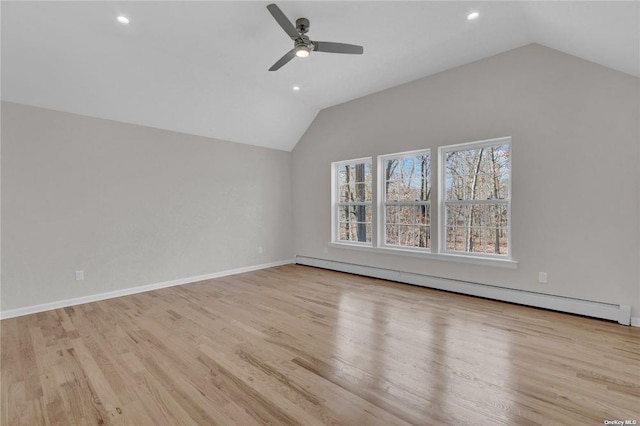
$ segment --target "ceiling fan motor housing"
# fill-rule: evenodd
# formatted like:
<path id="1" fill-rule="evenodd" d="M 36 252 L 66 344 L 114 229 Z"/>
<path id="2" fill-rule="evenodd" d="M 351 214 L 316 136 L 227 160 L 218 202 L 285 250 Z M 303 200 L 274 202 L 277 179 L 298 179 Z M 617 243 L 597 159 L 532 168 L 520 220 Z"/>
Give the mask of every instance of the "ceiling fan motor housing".
<path id="1" fill-rule="evenodd" d="M 308 32 L 310 24 L 308 19 L 306 18 L 298 18 L 296 21 L 296 28 L 300 33 L 304 34 Z"/>

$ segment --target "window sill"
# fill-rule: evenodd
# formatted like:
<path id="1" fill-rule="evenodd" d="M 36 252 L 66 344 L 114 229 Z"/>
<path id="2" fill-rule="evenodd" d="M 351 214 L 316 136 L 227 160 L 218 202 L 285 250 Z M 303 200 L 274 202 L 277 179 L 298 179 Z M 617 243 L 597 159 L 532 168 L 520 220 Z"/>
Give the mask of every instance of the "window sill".
<path id="1" fill-rule="evenodd" d="M 348 249 L 356 250 L 365 251 L 371 252 L 377 250 L 370 244 L 362 244 L 342 242 L 329 242 L 328 245 L 330 247 Z"/>
<path id="2" fill-rule="evenodd" d="M 434 253 L 426 251 L 397 248 L 383 247 L 375 247 L 371 245 L 336 242 L 331 242 L 327 245 L 333 248 L 357 250 L 373 253 L 390 254 L 401 256 L 406 256 L 432 260 L 454 262 L 464 263 L 510 269 L 517 269 L 519 263 L 512 259 L 489 258 L 447 253 Z"/>

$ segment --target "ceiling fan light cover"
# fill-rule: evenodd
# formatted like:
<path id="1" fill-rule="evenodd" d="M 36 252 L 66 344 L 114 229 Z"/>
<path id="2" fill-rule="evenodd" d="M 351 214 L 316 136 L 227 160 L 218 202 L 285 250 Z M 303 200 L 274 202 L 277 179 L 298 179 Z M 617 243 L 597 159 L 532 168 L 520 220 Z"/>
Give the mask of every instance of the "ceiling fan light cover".
<path id="1" fill-rule="evenodd" d="M 296 56 L 300 58 L 305 58 L 309 56 L 310 54 L 310 49 L 306 46 L 300 46 L 296 48 Z"/>

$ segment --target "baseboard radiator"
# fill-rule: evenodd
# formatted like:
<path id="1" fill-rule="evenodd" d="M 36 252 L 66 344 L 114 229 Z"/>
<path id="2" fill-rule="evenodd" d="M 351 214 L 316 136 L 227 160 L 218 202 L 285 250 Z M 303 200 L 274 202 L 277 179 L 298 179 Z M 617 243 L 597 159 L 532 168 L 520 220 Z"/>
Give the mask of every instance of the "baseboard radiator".
<path id="1" fill-rule="evenodd" d="M 430 276 L 387 269 L 327 260 L 303 256 L 296 256 L 294 263 L 298 264 L 398 282 L 458 293 L 524 305 L 608 320 L 617 322 L 624 325 L 629 325 L 631 320 L 631 309 L 629 305 L 620 305 L 597 302 L 519 290 Z"/>

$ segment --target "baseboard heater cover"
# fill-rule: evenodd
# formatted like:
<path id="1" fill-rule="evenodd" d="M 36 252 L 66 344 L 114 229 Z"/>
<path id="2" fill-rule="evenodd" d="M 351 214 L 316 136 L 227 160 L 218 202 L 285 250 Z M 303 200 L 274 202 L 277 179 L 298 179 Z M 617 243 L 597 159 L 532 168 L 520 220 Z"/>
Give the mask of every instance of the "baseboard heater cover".
<path id="1" fill-rule="evenodd" d="M 506 288 L 450 279 L 436 277 L 387 269 L 303 256 L 295 256 L 295 264 L 304 265 L 382 279 L 480 297 L 558 311 L 614 321 L 624 325 L 630 325 L 631 317 L 631 309 L 629 305 L 620 305 L 597 302 Z"/>

